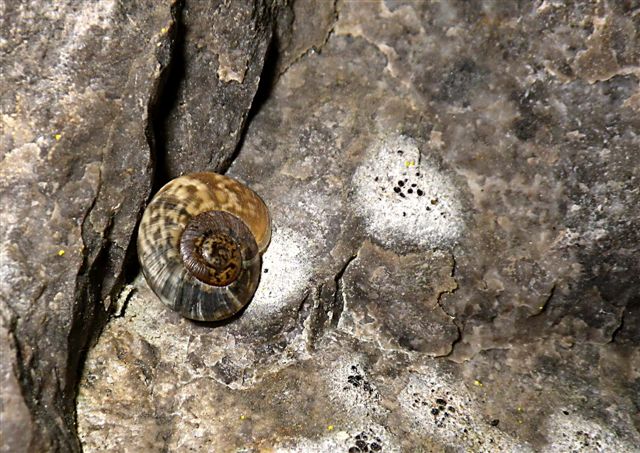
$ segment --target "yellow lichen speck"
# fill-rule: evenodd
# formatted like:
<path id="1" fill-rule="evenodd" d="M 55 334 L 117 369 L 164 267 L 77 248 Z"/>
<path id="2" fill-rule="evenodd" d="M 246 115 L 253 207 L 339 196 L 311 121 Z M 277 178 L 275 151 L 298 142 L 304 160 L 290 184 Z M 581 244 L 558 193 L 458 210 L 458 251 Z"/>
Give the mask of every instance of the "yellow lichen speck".
<path id="1" fill-rule="evenodd" d="M 327 428 L 327 430 L 331 431 L 334 430 L 334 425 L 328 425 Z"/>
<path id="2" fill-rule="evenodd" d="M 61 249 L 57 252 L 58 256 L 63 256 L 65 254 L 65 250 Z"/>
<path id="3" fill-rule="evenodd" d="M 58 141 L 61 139 L 62 135 L 60 133 L 56 133 L 54 136 L 55 140 Z"/>
<path id="4" fill-rule="evenodd" d="M 481 387 L 483 386 L 483 383 L 479 380 L 475 379 L 477 380 L 474 380 L 473 384 L 476 386 Z"/>

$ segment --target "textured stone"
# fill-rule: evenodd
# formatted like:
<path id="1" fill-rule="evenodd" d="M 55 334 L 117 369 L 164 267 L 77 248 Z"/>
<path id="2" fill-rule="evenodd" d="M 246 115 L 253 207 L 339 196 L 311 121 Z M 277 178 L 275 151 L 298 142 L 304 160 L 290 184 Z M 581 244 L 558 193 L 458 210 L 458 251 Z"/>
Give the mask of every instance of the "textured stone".
<path id="1" fill-rule="evenodd" d="M 638 411 L 640 376 L 637 336 L 640 243 L 635 226 L 640 220 L 638 112 L 638 7 L 628 3 L 424 2 L 382 0 L 374 2 L 340 2 L 314 9 L 303 1 L 279 19 L 278 37 L 291 36 L 291 43 L 279 42 L 278 77 L 254 115 L 229 173 L 255 189 L 271 208 L 274 230 L 256 297 L 238 319 L 218 324 L 192 323 L 163 307 L 139 276 L 119 300 L 124 303 L 89 353 L 78 399 L 79 432 L 86 451 L 129 449 L 152 451 L 195 449 L 311 451 L 374 450 L 374 444 L 384 451 L 543 451 L 604 449 L 632 452 L 640 442 Z"/>
<path id="2" fill-rule="evenodd" d="M 144 423 L 165 429 L 151 449 L 202 448 L 214 443 L 221 449 L 274 448 L 283 451 L 328 451 L 382 447 L 384 452 L 456 448 L 481 451 L 583 448 L 588 443 L 630 452 L 639 439 L 634 409 L 639 379 L 634 329 L 637 263 L 628 259 L 638 252 L 631 223 L 639 217 L 636 169 L 637 70 L 623 57 L 599 73 L 612 76 L 597 82 L 587 60 L 589 47 L 610 55 L 609 38 L 583 44 L 597 30 L 582 26 L 603 16 L 601 11 L 545 3 L 538 8 L 497 7 L 471 3 L 346 2 L 336 4 L 337 23 L 322 20 L 329 8 L 306 17 L 307 23 L 325 24 L 309 34 L 319 38 L 281 49 L 282 75 L 251 122 L 243 146 L 229 172 L 261 193 L 273 213 L 274 236 L 263 262 L 263 278 L 253 301 L 237 321 L 214 326 L 188 323 L 163 308 L 140 279 L 123 317 L 110 324 L 90 358 L 80 400 L 80 430 L 87 451 L 113 447 L 108 435 L 141 448 L 146 444 L 120 414 L 135 410 Z M 134 379 L 110 379 L 112 372 L 140 373 L 137 368 L 152 370 L 142 386 Z M 603 19 L 608 24 L 628 22 L 616 9 Z M 635 37 L 628 26 L 613 27 L 631 43 Z M 108 345 L 116 343 L 127 359 L 114 359 Z M 611 265 L 592 266 L 598 242 L 597 254 Z M 160 413 L 173 415 L 159 423 L 153 418 Z M 638 44 L 630 44 L 623 55 L 632 55 Z M 565 23 L 584 24 L 567 29 Z"/>
<path id="3" fill-rule="evenodd" d="M 343 274 L 342 293 L 344 308 L 337 327 L 360 339 L 373 341 L 384 349 L 404 349 L 443 357 L 451 352 L 453 343 L 458 337 L 458 330 L 451 317 L 446 314 L 438 304 L 441 294 L 455 290 L 457 285 L 452 277 L 453 261 L 450 255 L 442 252 L 427 252 L 398 256 L 366 242 L 359 251 L 357 257 Z"/>
<path id="4" fill-rule="evenodd" d="M 263 66 L 271 40 L 275 21 L 280 8 L 284 8 L 284 2 L 268 0 L 202 2 L 187 0 L 182 11 L 171 91 L 166 93 L 165 103 L 168 117 L 158 124 L 157 132 L 165 148 L 160 151 L 157 169 L 162 180 L 191 172 L 204 170 L 219 171 L 227 168 L 241 138 L 241 134 L 260 80 Z"/>
<path id="5" fill-rule="evenodd" d="M 272 68 L 275 81 L 293 64 L 310 52 L 320 51 L 328 39 L 337 19 L 337 0 L 320 1 L 316 0 L 295 0 L 290 9 L 284 9 L 278 18 L 278 26 L 276 30 L 276 46 L 272 49 L 276 52 L 275 64 Z"/>
<path id="6" fill-rule="evenodd" d="M 134 229 L 154 182 L 162 180 L 162 164 L 184 158 L 185 170 L 190 157 L 181 155 L 175 144 L 183 140 L 182 129 L 159 134 L 170 104 L 177 99 L 197 109 L 190 111 L 173 110 L 170 119 L 192 118 L 187 130 L 210 144 L 216 130 L 223 134 L 223 145 L 203 148 L 189 141 L 189 148 L 203 151 L 216 168 L 228 159 L 236 145 L 258 83 L 277 10 L 278 2 L 231 3 L 232 8 L 179 2 L 145 2 L 133 4 L 106 0 L 83 5 L 63 1 L 2 4 L 2 18 L 0 104 L 2 110 L 0 139 L 2 219 L 0 268 L 2 331 L 2 451 L 77 451 L 81 448 L 76 435 L 75 402 L 77 383 L 86 351 L 103 326 L 109 312 L 116 304 L 127 266 L 131 261 Z M 175 94 L 175 74 L 187 68 L 187 90 Z M 188 90 L 194 86 L 202 87 L 216 102 L 206 102 L 202 91 Z M 219 91 L 210 89 L 217 76 L 221 79 Z M 206 129 L 213 114 L 217 130 Z M 174 70 L 165 89 L 170 67 Z M 200 153 L 198 168 L 205 167 Z M 186 58 L 172 58 L 177 51 Z"/>
<path id="7" fill-rule="evenodd" d="M 78 451 L 80 447 L 75 432 L 75 396 L 82 355 L 99 329 L 110 300 L 118 289 L 135 224 L 151 187 L 150 117 L 168 60 L 171 45 L 172 5 L 151 3 L 134 6 L 107 1 L 79 6 L 68 2 L 11 3 L 4 6 L 2 52 L 2 133 L 0 183 L 2 202 L 2 257 L 1 262 L 3 338 L 3 368 L 8 385 L 2 425 L 3 449 L 14 451 Z"/>

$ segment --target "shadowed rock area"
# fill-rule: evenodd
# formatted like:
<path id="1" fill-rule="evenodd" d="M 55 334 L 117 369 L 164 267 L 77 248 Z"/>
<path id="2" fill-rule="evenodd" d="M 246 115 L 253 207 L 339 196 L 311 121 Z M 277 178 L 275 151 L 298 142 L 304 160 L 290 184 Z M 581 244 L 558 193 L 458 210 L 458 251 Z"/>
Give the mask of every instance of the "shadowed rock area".
<path id="1" fill-rule="evenodd" d="M 158 175 L 164 180 L 204 169 L 220 169 L 226 167 L 236 148 L 259 83 L 267 50 L 270 44 L 279 5 L 276 1 L 253 0 L 238 2 L 211 2 L 187 1 L 181 11 L 173 71 L 170 88 L 164 95 L 166 117 L 157 123 L 156 131 L 163 145 L 162 155 L 158 163 Z"/>
<path id="2" fill-rule="evenodd" d="M 3 195 L 15 208 L 3 229 L 3 334 L 10 354 L 3 354 L 3 425 L 14 451 L 29 450 L 13 432 L 30 425 L 31 445 L 46 449 L 79 449 L 74 433 L 74 401 L 76 381 L 56 369 L 78 369 L 91 336 L 103 331 L 86 356 L 77 399 L 77 429 L 83 451 L 502 451 L 636 451 L 640 441 L 640 241 L 637 226 L 640 222 L 640 7 L 626 2 L 424 2 L 381 0 L 366 2 L 300 0 L 284 4 L 251 2 L 205 8 L 194 2 L 144 10 L 161 18 L 149 25 L 149 56 L 139 49 L 125 61 L 151 61 L 148 86 L 136 87 L 134 107 L 114 111 L 136 117 L 126 128 L 113 126 L 107 142 L 139 143 L 132 166 L 144 191 L 107 205 L 116 209 L 100 242 L 84 233 L 99 211 L 110 159 L 92 165 L 87 153 L 54 159 L 46 157 L 64 144 L 66 132 L 36 133 L 19 141 L 20 124 L 37 119 L 3 89 L 4 161 Z M 263 197 L 272 214 L 274 235 L 263 258 L 261 283 L 253 300 L 239 317 L 223 323 L 194 323 L 165 308 L 138 273 L 120 290 L 124 256 L 150 189 L 182 171 L 223 169 L 231 161 L 227 174 L 247 184 Z M 42 248 L 52 262 L 33 275 L 17 265 L 35 263 L 30 251 Z M 48 245 L 42 238 L 63 238 L 84 249 L 73 268 L 72 246 Z M 68 222 L 77 203 L 81 222 L 55 235 L 55 222 Z M 80 178 L 65 193 L 59 173 Z M 60 87 L 36 71 L 33 79 L 55 91 Z M 41 334 L 42 318 L 62 332 Z M 14 59 L 14 81 L 25 77 Z M 52 129 L 44 115 L 36 131 Z M 85 147 L 100 134 L 86 133 Z M 237 95 L 237 111 L 225 99 Z M 217 16 L 231 13 L 238 23 Z M 99 305 L 101 316 L 88 310 Z"/>

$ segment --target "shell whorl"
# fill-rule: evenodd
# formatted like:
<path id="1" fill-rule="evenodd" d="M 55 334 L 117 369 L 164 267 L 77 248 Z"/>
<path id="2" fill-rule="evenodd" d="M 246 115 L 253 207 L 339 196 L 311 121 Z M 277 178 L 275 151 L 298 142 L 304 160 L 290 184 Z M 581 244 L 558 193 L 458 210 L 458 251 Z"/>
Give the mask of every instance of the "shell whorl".
<path id="1" fill-rule="evenodd" d="M 177 178 L 166 184 L 149 203 L 141 221 L 138 237 L 138 254 L 144 275 L 151 288 L 166 305 L 190 319 L 208 321 L 225 319 L 240 311 L 252 298 L 260 278 L 261 256 L 268 246 L 271 235 L 271 223 L 268 209 L 260 197 L 248 187 L 230 178 L 213 173 L 196 173 Z"/>

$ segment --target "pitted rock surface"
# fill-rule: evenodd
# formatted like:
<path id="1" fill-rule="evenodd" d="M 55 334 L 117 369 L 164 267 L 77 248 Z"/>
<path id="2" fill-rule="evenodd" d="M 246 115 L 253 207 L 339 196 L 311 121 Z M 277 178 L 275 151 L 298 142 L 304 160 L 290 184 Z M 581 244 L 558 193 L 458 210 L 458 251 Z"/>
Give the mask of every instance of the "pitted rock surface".
<path id="1" fill-rule="evenodd" d="M 221 324 L 193 323 L 164 308 L 139 275 L 119 300 L 118 316 L 112 318 L 87 358 L 78 399 L 78 429 L 85 450 L 206 451 L 443 451 L 589 451 L 607 448 L 631 453 L 640 443 L 638 408 L 640 357 L 637 334 L 640 243 L 635 225 L 640 221 L 639 163 L 639 7 L 629 3 L 509 2 L 424 2 L 381 0 L 368 2 L 339 1 L 300 19 L 308 3 L 300 2 L 278 21 L 277 37 L 290 36 L 293 41 L 277 47 L 274 81 L 252 113 L 243 143 L 228 172 L 261 194 L 271 211 L 274 229 L 256 296 L 239 319 Z"/>

